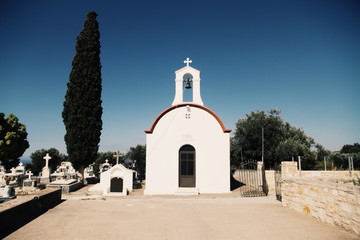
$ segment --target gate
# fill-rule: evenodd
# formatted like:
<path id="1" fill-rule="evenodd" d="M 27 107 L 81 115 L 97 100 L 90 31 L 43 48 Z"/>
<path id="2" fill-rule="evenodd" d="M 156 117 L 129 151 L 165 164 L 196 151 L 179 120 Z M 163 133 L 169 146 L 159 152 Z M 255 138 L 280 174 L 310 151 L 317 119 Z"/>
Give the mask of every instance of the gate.
<path id="1" fill-rule="evenodd" d="M 282 201 L 281 186 L 281 163 L 279 164 L 275 167 L 275 186 L 276 198 L 278 201 Z"/>
<path id="2" fill-rule="evenodd" d="M 241 163 L 239 171 L 239 181 L 241 184 L 240 191 L 240 195 L 243 197 L 261 197 L 266 196 L 265 192 L 264 191 L 266 186 L 265 179 L 265 170 L 264 170 L 262 162 L 258 162 L 254 160 L 249 160 L 249 161 Z"/>

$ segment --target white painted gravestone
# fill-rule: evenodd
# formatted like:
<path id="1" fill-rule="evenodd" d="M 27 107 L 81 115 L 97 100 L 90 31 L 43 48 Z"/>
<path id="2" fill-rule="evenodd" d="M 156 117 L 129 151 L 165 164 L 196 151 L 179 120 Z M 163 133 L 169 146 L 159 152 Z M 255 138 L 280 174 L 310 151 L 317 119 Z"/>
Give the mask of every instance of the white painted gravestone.
<path id="1" fill-rule="evenodd" d="M 42 173 L 41 177 L 40 182 L 46 184 L 50 182 L 50 169 L 49 171 L 48 163 L 51 158 L 48 153 L 43 158 L 45 161 L 45 165 L 42 170 Z"/>
<path id="2" fill-rule="evenodd" d="M 35 187 L 35 181 L 31 179 L 31 177 L 33 174 L 30 170 L 28 173 L 27 171 L 25 175 L 29 176 L 28 177 L 27 179 L 23 181 L 23 187 L 26 188 L 31 188 Z"/>
<path id="3" fill-rule="evenodd" d="M 230 129 L 226 129 L 220 118 L 211 110 L 204 106 L 200 93 L 200 71 L 188 65 L 193 62 L 188 58 L 183 62 L 187 65 L 175 72 L 175 96 L 172 105 L 157 116 L 149 130 L 145 130 L 146 136 L 146 185 L 145 194 L 188 194 L 211 193 L 230 193 Z M 188 102 L 184 102 L 184 91 L 192 91 L 192 101 Z"/>

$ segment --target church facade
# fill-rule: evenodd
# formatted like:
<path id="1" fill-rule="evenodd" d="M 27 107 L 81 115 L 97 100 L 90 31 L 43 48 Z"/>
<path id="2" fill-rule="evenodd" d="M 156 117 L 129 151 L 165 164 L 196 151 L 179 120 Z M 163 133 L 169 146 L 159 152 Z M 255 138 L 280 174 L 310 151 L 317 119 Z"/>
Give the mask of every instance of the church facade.
<path id="1" fill-rule="evenodd" d="M 230 129 L 226 129 L 220 118 L 211 110 L 203 105 L 200 93 L 200 72 L 189 65 L 192 61 L 188 59 L 184 63 L 188 64 L 175 72 L 175 97 L 172 105 L 159 114 L 151 125 L 150 129 L 145 131 L 146 135 L 146 185 L 144 193 L 148 195 L 163 194 L 190 194 L 213 193 L 230 193 Z M 183 102 L 184 91 L 192 91 L 192 102 Z"/>

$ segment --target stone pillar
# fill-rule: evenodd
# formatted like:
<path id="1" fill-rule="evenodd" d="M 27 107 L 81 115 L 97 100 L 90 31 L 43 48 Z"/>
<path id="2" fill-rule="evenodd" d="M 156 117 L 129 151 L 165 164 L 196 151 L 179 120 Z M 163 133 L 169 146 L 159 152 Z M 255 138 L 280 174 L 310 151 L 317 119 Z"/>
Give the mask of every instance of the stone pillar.
<path id="1" fill-rule="evenodd" d="M 297 162 L 296 162 L 285 161 L 281 162 L 281 174 L 282 178 L 295 177 L 297 177 L 297 173 L 298 171 L 297 166 Z"/>
<path id="2" fill-rule="evenodd" d="M 259 179 L 258 177 L 259 181 L 259 189 L 263 187 L 263 175 L 262 173 L 263 163 L 262 161 L 258 161 L 257 164 L 257 172 Z"/>

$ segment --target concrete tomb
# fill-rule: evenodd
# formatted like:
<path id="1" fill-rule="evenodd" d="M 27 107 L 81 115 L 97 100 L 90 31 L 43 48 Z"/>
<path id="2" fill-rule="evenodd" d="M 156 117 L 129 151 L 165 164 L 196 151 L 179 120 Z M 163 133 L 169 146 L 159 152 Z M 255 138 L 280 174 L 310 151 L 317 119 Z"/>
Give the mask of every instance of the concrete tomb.
<path id="1" fill-rule="evenodd" d="M 94 164 L 90 164 L 89 166 L 84 169 L 84 176 L 85 180 L 86 178 L 90 178 L 95 177 L 93 170 L 93 168 Z"/>
<path id="2" fill-rule="evenodd" d="M 72 191 L 74 191 L 80 188 L 81 184 L 79 180 L 77 171 L 72 166 L 71 162 L 61 162 L 61 165 L 57 167 L 57 169 L 52 175 L 51 173 L 51 178 L 55 180 L 49 184 L 49 187 L 61 187 L 62 191 L 62 193 L 68 193 Z"/>
<path id="3" fill-rule="evenodd" d="M 5 182 L 4 177 L 6 173 L 4 166 L 0 164 L 0 185 L 5 185 Z"/>
<path id="4" fill-rule="evenodd" d="M 110 160 L 106 159 L 105 162 L 106 163 L 100 164 L 100 173 L 104 172 L 111 168 L 112 166 L 107 162 Z"/>
<path id="5" fill-rule="evenodd" d="M 107 170 L 100 173 L 100 182 L 89 189 L 89 191 L 101 191 L 103 195 L 126 195 L 133 190 L 133 170 L 128 169 L 121 164 L 117 164 Z"/>
<path id="6" fill-rule="evenodd" d="M 51 178 L 55 180 L 66 179 L 77 179 L 77 172 L 73 167 L 71 162 L 67 162 L 63 161 L 65 162 L 61 162 L 60 166 L 57 166 L 57 168 L 55 172 L 51 174 Z"/>
<path id="7" fill-rule="evenodd" d="M 100 183 L 103 187 L 103 195 L 118 193 L 122 195 L 126 195 L 133 190 L 133 170 L 128 169 L 121 164 L 117 164 L 108 171 L 101 174 Z"/>
<path id="8" fill-rule="evenodd" d="M 19 162 L 18 166 L 15 168 L 15 173 L 18 175 L 24 175 L 25 173 L 25 168 L 22 162 Z"/>
<path id="9" fill-rule="evenodd" d="M 0 203 L 7 201 L 8 201 L 15 198 L 15 195 L 14 180 L 11 179 L 13 179 L 17 177 L 15 168 L 12 168 L 12 173 L 6 173 L 5 169 L 1 164 L 0 166 L 0 175 L 1 179 L 0 190 Z M 11 180 L 13 182 L 10 186 L 10 184 Z"/>
<path id="10" fill-rule="evenodd" d="M 23 182 L 23 180 L 27 177 L 25 174 L 25 167 L 24 167 L 22 162 L 20 162 L 18 166 L 15 169 L 14 167 L 9 170 L 11 171 L 10 173 L 6 173 L 4 168 L 2 175 L 2 184 L 4 184 L 4 178 L 6 177 L 8 178 L 7 182 L 9 182 L 6 184 L 13 187 L 22 186 Z"/>

